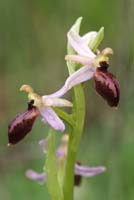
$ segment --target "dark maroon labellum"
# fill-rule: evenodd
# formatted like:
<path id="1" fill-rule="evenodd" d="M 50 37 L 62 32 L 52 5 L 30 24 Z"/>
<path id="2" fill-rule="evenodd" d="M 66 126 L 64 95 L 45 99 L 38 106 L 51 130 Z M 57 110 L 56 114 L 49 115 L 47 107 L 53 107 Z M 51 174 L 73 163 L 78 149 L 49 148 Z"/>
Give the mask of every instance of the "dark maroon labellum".
<path id="1" fill-rule="evenodd" d="M 28 105 L 28 109 L 24 112 L 16 116 L 9 125 L 8 128 L 8 133 L 9 145 L 13 145 L 17 143 L 23 139 L 31 130 L 35 120 L 39 113 L 38 109 L 36 107 L 32 106 L 32 102 L 29 102 Z"/>
<path id="2" fill-rule="evenodd" d="M 80 186 L 80 185 L 82 181 L 82 176 L 80 175 L 76 175 L 75 173 L 74 178 L 74 185 L 76 186 Z M 79 161 L 76 162 L 78 163 L 76 164 L 81 165 Z"/>
<path id="3" fill-rule="evenodd" d="M 109 66 L 104 65 L 106 66 L 99 64 L 102 66 L 98 68 L 97 69 L 94 75 L 95 86 L 97 93 L 103 97 L 111 107 L 117 107 L 118 103 L 119 103 L 119 99 L 120 95 L 119 86 L 118 82 L 113 74 L 107 71 L 107 67 Z"/>

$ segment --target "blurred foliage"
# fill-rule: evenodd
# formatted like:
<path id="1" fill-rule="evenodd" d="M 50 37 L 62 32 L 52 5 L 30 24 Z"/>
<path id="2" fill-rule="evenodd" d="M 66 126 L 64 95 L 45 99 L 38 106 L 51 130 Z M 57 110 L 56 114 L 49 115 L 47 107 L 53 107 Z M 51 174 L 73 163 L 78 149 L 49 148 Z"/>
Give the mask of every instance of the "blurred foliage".
<path id="1" fill-rule="evenodd" d="M 67 75 L 66 65 L 64 59 L 66 52 L 66 33 L 78 16 L 84 16 L 81 33 L 91 30 L 98 30 L 101 26 L 105 26 L 105 39 L 100 49 L 109 46 L 114 49 L 114 55 L 111 60 L 110 70 L 117 76 L 120 83 L 121 93 L 121 100 L 118 110 L 110 109 L 100 97 L 96 95 L 92 81 L 86 84 L 87 112 L 86 127 L 80 147 L 78 157 L 84 164 L 97 165 L 101 164 L 107 166 L 107 172 L 90 179 L 84 179 L 82 185 L 74 191 L 77 200 L 82 199 L 86 200 L 90 199 L 99 200 L 134 200 L 134 175 L 133 171 L 134 167 L 134 160 L 133 156 L 134 146 L 134 138 L 133 134 L 134 126 L 134 66 L 134 28 L 133 24 L 134 14 L 134 0 L 115 0 L 111 1 L 103 0 L 73 0 L 40 0 L 36 1 L 24 0 L 0 0 L 0 91 L 1 95 L 0 102 L 0 131 L 1 135 L 0 140 L 0 197 L 6 200 L 27 199 L 49 199 L 47 189 L 45 185 L 41 186 L 25 178 L 25 172 L 27 168 L 33 168 L 39 171 L 42 171 L 44 160 L 38 145 L 38 140 L 47 136 L 47 130 L 38 118 L 32 132 L 24 141 L 12 148 L 7 148 L 7 125 L 14 115 L 26 109 L 27 99 L 26 95 L 19 92 L 19 87 L 23 84 L 30 84 L 41 94 L 47 94 L 55 91 L 61 87 Z"/>

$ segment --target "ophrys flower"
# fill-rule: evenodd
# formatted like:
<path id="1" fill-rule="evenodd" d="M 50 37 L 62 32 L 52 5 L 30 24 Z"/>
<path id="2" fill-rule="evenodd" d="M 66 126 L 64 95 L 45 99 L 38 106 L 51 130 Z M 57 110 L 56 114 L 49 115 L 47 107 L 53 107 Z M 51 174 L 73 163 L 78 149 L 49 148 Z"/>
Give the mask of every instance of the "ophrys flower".
<path id="1" fill-rule="evenodd" d="M 31 86 L 27 85 L 23 85 L 20 89 L 22 91 L 24 91 L 28 93 L 28 107 L 26 111 L 16 116 L 9 125 L 8 130 L 9 144 L 15 144 L 18 142 L 28 134 L 31 130 L 35 120 L 38 115 L 40 114 L 44 123 L 49 125 L 54 129 L 62 132 L 65 130 L 65 126 L 62 120 L 61 120 L 53 109 L 53 107 L 71 107 L 72 105 L 72 103 L 67 100 L 60 98 L 54 97 L 40 96 L 39 94 L 35 93 Z"/>

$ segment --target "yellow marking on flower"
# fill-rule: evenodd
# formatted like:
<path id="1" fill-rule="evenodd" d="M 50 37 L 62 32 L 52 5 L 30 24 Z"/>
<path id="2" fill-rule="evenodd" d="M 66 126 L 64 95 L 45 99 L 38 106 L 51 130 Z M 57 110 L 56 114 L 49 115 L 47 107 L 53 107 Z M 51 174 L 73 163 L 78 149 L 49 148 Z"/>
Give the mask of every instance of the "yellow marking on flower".
<path id="1" fill-rule="evenodd" d="M 104 62 L 109 63 L 109 59 L 108 55 L 112 54 L 111 55 L 113 54 L 113 50 L 110 48 L 105 48 L 101 53 L 97 55 L 95 59 L 96 61 L 96 66 L 99 67 L 100 67 L 99 63 L 102 62 Z"/>
<path id="2" fill-rule="evenodd" d="M 42 97 L 36 93 L 34 92 L 33 88 L 29 85 L 22 85 L 20 89 L 20 91 L 24 91 L 28 93 L 28 97 L 29 101 L 34 100 L 34 104 L 32 104 L 38 108 L 42 106 L 43 105 L 42 101 Z"/>

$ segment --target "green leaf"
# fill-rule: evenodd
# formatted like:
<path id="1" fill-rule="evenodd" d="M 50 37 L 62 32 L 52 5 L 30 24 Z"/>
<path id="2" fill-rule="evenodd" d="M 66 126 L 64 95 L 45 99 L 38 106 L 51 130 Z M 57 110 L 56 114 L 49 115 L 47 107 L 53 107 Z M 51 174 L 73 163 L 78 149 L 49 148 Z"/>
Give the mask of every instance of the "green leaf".
<path id="1" fill-rule="evenodd" d="M 55 150 L 55 131 L 52 129 L 51 128 L 49 133 L 48 140 L 47 148 L 46 161 L 46 166 L 45 164 L 46 168 L 45 169 L 47 177 L 47 184 L 49 192 L 51 196 L 51 199 L 54 200 L 63 200 L 63 195 L 62 190 L 59 183 L 58 179 L 57 170 L 58 172 L 57 166 Z"/>

